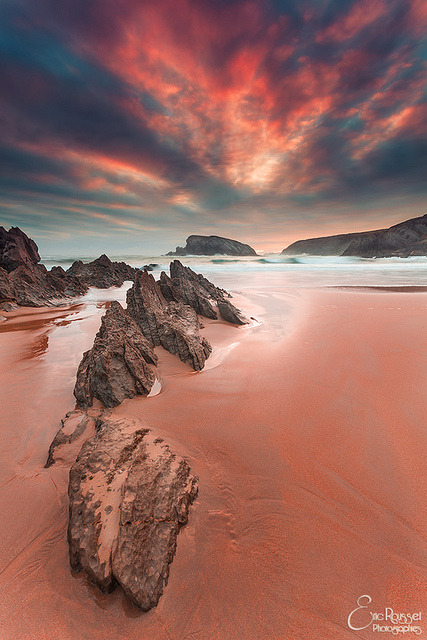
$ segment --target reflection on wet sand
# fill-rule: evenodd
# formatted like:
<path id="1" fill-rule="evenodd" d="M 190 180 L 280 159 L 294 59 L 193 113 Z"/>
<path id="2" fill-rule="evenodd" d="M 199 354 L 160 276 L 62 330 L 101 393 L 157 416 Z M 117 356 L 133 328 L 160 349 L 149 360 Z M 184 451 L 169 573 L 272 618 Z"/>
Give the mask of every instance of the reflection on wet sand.
<path id="1" fill-rule="evenodd" d="M 45 333 L 35 338 L 33 342 L 29 344 L 27 348 L 21 357 L 21 360 L 29 360 L 34 358 L 38 358 L 44 355 L 48 349 L 49 345 L 49 341 L 48 332 Z"/>

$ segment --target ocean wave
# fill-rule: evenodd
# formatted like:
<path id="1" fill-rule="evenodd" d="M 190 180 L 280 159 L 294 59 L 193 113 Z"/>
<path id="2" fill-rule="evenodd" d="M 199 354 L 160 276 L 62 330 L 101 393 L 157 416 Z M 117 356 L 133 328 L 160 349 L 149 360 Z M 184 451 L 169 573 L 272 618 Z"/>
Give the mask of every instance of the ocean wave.
<path id="1" fill-rule="evenodd" d="M 262 257 L 264 258 L 260 258 L 255 262 L 258 262 L 264 264 L 295 264 L 299 262 L 298 258 L 293 257 L 281 258 L 266 258 Z"/>

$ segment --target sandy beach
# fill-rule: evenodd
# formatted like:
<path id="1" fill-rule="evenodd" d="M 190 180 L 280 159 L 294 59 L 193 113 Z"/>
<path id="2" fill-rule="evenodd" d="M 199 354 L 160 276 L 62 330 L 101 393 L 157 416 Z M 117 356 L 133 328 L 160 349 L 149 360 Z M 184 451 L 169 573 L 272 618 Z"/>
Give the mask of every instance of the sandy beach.
<path id="1" fill-rule="evenodd" d="M 64 414 L 75 406 L 72 391 L 82 352 L 90 347 L 106 303 L 102 300 L 59 309 L 21 310 L 0 325 L 1 406 L 0 525 L 0 640 L 103 640 L 116 638 L 166 640 L 284 640 L 376 638 L 371 627 L 354 633 L 346 622 L 362 593 L 372 596 L 372 610 L 420 611 L 426 595 L 425 494 L 425 424 L 427 331 L 425 326 L 427 293 L 334 289 L 291 289 L 273 284 L 267 292 L 254 288 L 236 296 L 236 304 L 258 320 L 247 329 L 205 320 L 203 333 L 215 347 L 207 368 L 198 374 L 158 347 L 162 391 L 154 397 L 128 399 L 113 411 L 116 415 L 136 417 L 172 444 L 175 452 L 185 456 L 200 479 L 199 495 L 192 508 L 189 524 L 181 530 L 167 588 L 156 609 L 144 614 L 128 603 L 120 589 L 103 596 L 84 576 L 70 574 L 66 537 L 68 464 L 43 469 L 49 446 Z M 110 294 L 124 300 L 124 290 Z"/>

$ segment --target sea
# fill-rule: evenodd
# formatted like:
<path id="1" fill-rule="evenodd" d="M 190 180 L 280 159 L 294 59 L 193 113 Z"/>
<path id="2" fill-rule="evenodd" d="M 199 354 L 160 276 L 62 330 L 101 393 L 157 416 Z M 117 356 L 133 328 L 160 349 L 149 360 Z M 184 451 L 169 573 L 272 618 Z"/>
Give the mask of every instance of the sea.
<path id="1" fill-rule="evenodd" d="M 263 288 L 269 284 L 285 286 L 290 288 L 345 287 L 361 286 L 368 287 L 420 287 L 427 286 L 427 256 L 420 256 L 405 258 L 368 258 L 300 255 L 292 256 L 285 256 L 281 254 L 267 254 L 252 257 L 210 256 L 187 256 L 177 258 L 196 272 L 203 274 L 219 286 L 232 289 Z M 122 261 L 139 268 L 150 265 L 154 276 L 157 280 L 162 270 L 168 272 L 170 262 L 176 258 L 168 256 L 128 255 L 110 256 L 112 261 Z M 88 262 L 98 257 L 60 256 L 44 256 L 41 261 L 49 269 L 56 264 L 66 269 L 76 260 Z"/>

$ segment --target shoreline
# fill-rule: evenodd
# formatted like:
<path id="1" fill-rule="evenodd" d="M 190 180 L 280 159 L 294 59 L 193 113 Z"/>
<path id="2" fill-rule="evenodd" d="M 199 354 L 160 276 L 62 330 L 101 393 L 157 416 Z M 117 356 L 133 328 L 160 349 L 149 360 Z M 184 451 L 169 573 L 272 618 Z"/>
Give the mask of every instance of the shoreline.
<path id="1" fill-rule="evenodd" d="M 68 469 L 62 464 L 43 470 L 50 442 L 64 414 L 73 408 L 72 389 L 80 351 L 90 347 L 104 309 L 93 303 L 76 311 L 72 319 L 60 316 L 57 323 L 13 330 L 9 322 L 0 324 L 0 346 L 8 347 L 2 405 L 6 410 L 6 428 L 1 435 L 4 455 L 0 496 L 4 511 L 0 573 L 1 607 L 6 635 L 17 638 L 99 639 L 124 635 L 130 639 L 175 637 L 253 639 L 325 637 L 339 640 L 351 637 L 345 621 L 362 592 L 375 596 L 377 611 L 384 605 L 402 609 L 421 607 L 423 575 L 417 567 L 422 558 L 420 510 L 425 483 L 422 473 L 421 444 L 423 351 L 420 322 L 425 316 L 426 295 L 390 292 L 388 306 L 371 291 L 320 289 L 289 290 L 282 286 L 266 296 L 259 289 L 232 297 L 246 314 L 250 304 L 259 323 L 248 329 L 206 320 L 201 333 L 225 352 L 220 364 L 197 373 L 159 348 L 162 388 L 158 396 L 127 399 L 112 414 L 137 418 L 169 442 L 178 455 L 184 455 L 200 478 L 199 493 L 187 526 L 182 529 L 167 588 L 156 609 L 144 615 L 126 602 L 121 590 L 103 595 L 81 575 L 73 576 L 69 570 L 66 538 Z M 46 347 L 34 348 L 41 335 L 49 339 Z M 51 323 L 51 309 L 40 314 Z M 361 638 L 371 638 L 371 633 L 359 632 Z"/>

